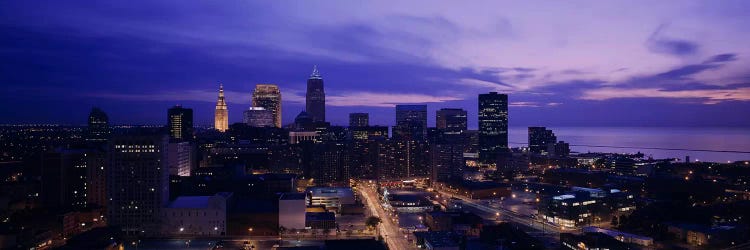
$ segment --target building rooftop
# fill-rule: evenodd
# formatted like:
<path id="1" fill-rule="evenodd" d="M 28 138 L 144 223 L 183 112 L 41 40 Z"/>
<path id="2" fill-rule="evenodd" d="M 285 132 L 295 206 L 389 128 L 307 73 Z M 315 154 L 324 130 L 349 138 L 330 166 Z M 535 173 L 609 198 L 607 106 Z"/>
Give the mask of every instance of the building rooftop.
<path id="1" fill-rule="evenodd" d="M 226 199 L 232 195 L 232 193 L 226 192 L 220 192 L 213 196 L 179 196 L 166 207 L 171 208 L 186 208 L 184 209 L 193 208 L 208 208 L 210 203 L 210 199 L 213 197 L 220 196 Z"/>
<path id="2" fill-rule="evenodd" d="M 332 212 L 306 212 L 305 215 L 305 220 L 308 221 L 335 221 L 335 214 Z"/>
<path id="3" fill-rule="evenodd" d="M 348 187 L 308 187 L 305 191 L 313 196 L 320 197 L 335 197 L 354 196 L 354 193 L 352 189 Z"/>
<path id="4" fill-rule="evenodd" d="M 209 204 L 209 200 L 212 196 L 181 196 L 178 197 L 168 205 L 168 208 L 207 208 Z"/>
<path id="5" fill-rule="evenodd" d="M 636 239 L 643 240 L 649 240 L 653 241 L 653 238 L 645 236 L 637 235 L 624 232 L 591 226 L 581 228 L 583 232 L 597 232 L 602 233 L 608 235 L 612 237 L 623 237 Z"/>
<path id="6" fill-rule="evenodd" d="M 457 239 L 457 235 L 451 231 L 424 231 L 422 232 L 414 232 L 415 237 L 424 239 L 425 243 L 428 244 L 434 248 L 447 247 L 458 247 L 459 245 Z"/>
<path id="7" fill-rule="evenodd" d="M 281 195 L 280 200 L 305 200 L 306 196 L 306 194 L 304 193 L 285 193 Z"/>

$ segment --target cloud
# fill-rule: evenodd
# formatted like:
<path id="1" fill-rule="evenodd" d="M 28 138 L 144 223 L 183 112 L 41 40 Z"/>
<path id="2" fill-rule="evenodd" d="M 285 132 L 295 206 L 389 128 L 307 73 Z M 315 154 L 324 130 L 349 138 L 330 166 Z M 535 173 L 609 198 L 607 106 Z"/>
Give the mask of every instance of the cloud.
<path id="1" fill-rule="evenodd" d="M 422 94 L 385 93 L 363 92 L 353 92 L 349 93 L 344 93 L 339 95 L 329 96 L 326 97 L 326 105 L 331 106 L 357 106 L 380 107 L 393 107 L 397 104 L 426 103 L 437 103 L 462 100 L 464 98 L 452 96 L 438 96 Z"/>
<path id="2" fill-rule="evenodd" d="M 727 53 L 725 54 L 719 54 L 712 57 L 705 61 L 704 60 L 704 64 L 713 63 L 721 63 L 725 62 L 734 61 L 738 59 L 737 55 L 733 53 Z"/>
<path id="3" fill-rule="evenodd" d="M 216 102 L 218 98 L 218 90 L 211 91 L 205 90 L 185 90 L 183 91 L 165 91 L 154 93 L 123 93 L 101 92 L 86 93 L 82 96 L 117 100 L 136 101 L 177 101 L 175 102 L 185 101 Z M 225 90 L 225 100 L 227 103 L 242 104 L 249 104 L 252 97 L 251 93 L 228 91 Z"/>
<path id="4" fill-rule="evenodd" d="M 515 89 L 513 86 L 499 82 L 488 81 L 470 78 L 461 78 L 456 84 L 472 87 L 482 88 L 491 91 L 498 91 L 507 92 L 512 91 Z"/>
<path id="5" fill-rule="evenodd" d="M 553 107 L 561 105 L 563 103 L 555 102 L 545 103 L 541 102 L 527 101 L 520 101 L 518 102 L 513 102 L 509 103 L 510 108 L 511 107 L 531 107 L 535 108 L 546 107 Z"/>
<path id="6" fill-rule="evenodd" d="M 656 29 L 648 39 L 646 43 L 649 50 L 653 52 L 658 53 L 676 56 L 683 56 L 694 55 L 698 52 L 699 46 L 697 43 L 691 41 L 671 38 L 666 37 L 662 34 L 664 29 L 667 27 L 663 24 Z"/>
<path id="7" fill-rule="evenodd" d="M 687 65 L 676 68 L 663 73 L 657 74 L 656 76 L 661 78 L 678 79 L 686 79 L 686 77 L 708 70 L 719 68 L 723 65 L 713 64 L 695 64 L 691 65 Z"/>
<path id="8" fill-rule="evenodd" d="M 581 99 L 588 100 L 605 100 L 625 98 L 665 98 L 688 99 L 699 99 L 705 104 L 714 104 L 726 101 L 750 101 L 750 87 L 730 89 L 696 90 L 687 90 L 669 91 L 659 88 L 653 88 L 633 89 L 609 87 L 584 91 Z"/>

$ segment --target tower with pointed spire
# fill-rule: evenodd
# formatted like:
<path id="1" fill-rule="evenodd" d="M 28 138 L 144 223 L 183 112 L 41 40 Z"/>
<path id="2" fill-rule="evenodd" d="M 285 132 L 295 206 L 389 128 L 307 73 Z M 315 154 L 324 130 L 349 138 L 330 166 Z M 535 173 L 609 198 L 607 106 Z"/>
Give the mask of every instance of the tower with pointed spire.
<path id="1" fill-rule="evenodd" d="M 325 113 L 325 98 L 324 85 L 323 80 L 318 70 L 316 64 L 311 75 L 307 81 L 306 104 L 306 111 L 313 119 L 313 121 L 320 122 L 325 122 L 326 118 Z"/>
<path id="2" fill-rule="evenodd" d="M 228 129 L 228 111 L 224 95 L 223 84 L 220 84 L 219 94 L 215 110 L 215 129 L 219 131 L 224 132 Z"/>

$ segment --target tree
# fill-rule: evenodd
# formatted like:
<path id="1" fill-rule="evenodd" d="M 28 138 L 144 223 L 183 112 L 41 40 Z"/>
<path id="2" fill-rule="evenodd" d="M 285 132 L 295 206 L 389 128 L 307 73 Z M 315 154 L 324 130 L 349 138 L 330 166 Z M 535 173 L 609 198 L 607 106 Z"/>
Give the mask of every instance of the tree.
<path id="1" fill-rule="evenodd" d="M 380 218 L 376 216 L 369 216 L 365 221 L 365 225 L 369 228 L 375 228 L 382 222 Z"/>
<path id="2" fill-rule="evenodd" d="M 611 225 L 613 226 L 617 226 L 618 224 L 618 218 L 615 214 L 615 216 L 612 216 Z"/>

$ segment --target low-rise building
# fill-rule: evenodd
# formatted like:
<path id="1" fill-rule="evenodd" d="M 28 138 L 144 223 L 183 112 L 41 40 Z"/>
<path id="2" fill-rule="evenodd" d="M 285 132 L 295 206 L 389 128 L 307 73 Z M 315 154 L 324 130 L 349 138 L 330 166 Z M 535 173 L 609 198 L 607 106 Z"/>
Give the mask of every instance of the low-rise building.
<path id="1" fill-rule="evenodd" d="M 349 205 L 356 204 L 356 199 L 353 190 L 347 187 L 310 187 L 306 189 L 307 197 L 307 206 L 324 206 L 329 211 L 335 211 L 340 214 L 343 205 Z"/>
<path id="2" fill-rule="evenodd" d="M 596 232 L 605 234 L 615 239 L 625 243 L 630 243 L 648 247 L 654 244 L 653 238 L 645 236 L 637 235 L 619 231 L 608 229 L 590 226 L 591 227 L 585 227 L 581 230 L 587 233 L 589 232 L 596 233 Z"/>
<path id="3" fill-rule="evenodd" d="M 305 227 L 306 215 L 306 195 L 303 193 L 284 193 L 279 199 L 279 211 L 278 215 L 279 219 L 279 226 L 288 229 L 302 229 Z"/>
<path id="4" fill-rule="evenodd" d="M 482 227 L 483 219 L 475 214 L 467 212 L 449 212 L 436 211 L 425 214 L 425 224 L 433 231 L 452 231 L 461 235 L 472 237 L 479 237 Z"/>
<path id="5" fill-rule="evenodd" d="M 599 189 L 592 189 L 578 188 L 576 192 L 553 196 L 548 199 L 544 199 L 539 206 L 539 213 L 546 221 L 565 227 L 572 228 L 610 220 L 613 216 L 617 216 L 631 213 L 635 208 L 634 195 L 614 189 L 608 191 L 604 191 Z"/>
<path id="6" fill-rule="evenodd" d="M 227 231 L 226 223 L 227 213 L 227 200 L 231 197 L 232 193 L 217 193 L 216 195 L 210 196 L 182 196 L 178 197 L 163 209 L 163 222 L 162 233 L 166 235 L 225 235 Z"/>
<path id="7" fill-rule="evenodd" d="M 589 232 L 579 235 L 568 233 L 561 233 L 560 238 L 561 244 L 563 249 L 584 250 L 607 249 L 629 249 L 628 245 L 613 238 L 605 234 L 596 232 L 596 233 Z"/>
<path id="8" fill-rule="evenodd" d="M 459 235 L 456 234 L 450 231 L 422 231 L 420 232 L 414 232 L 416 243 L 418 247 L 430 250 L 456 250 L 460 249 L 459 240 Z"/>
<path id="9" fill-rule="evenodd" d="M 305 228 L 310 229 L 332 229 L 336 228 L 335 214 L 331 212 L 307 212 L 305 215 Z"/>
<path id="10" fill-rule="evenodd" d="M 743 226 L 731 225 L 709 226 L 686 223 L 669 223 L 667 226 L 667 230 L 674 235 L 676 239 L 684 241 L 693 246 L 704 246 L 713 247 L 726 246 L 733 242 L 742 242 L 747 232 L 747 228 Z"/>
<path id="11" fill-rule="evenodd" d="M 384 189 L 383 196 L 385 200 L 390 206 L 394 210 L 400 213 L 419 213 L 432 211 L 433 205 L 431 201 L 426 198 L 426 194 L 421 192 L 413 191 L 398 190 L 394 190 Z"/>

